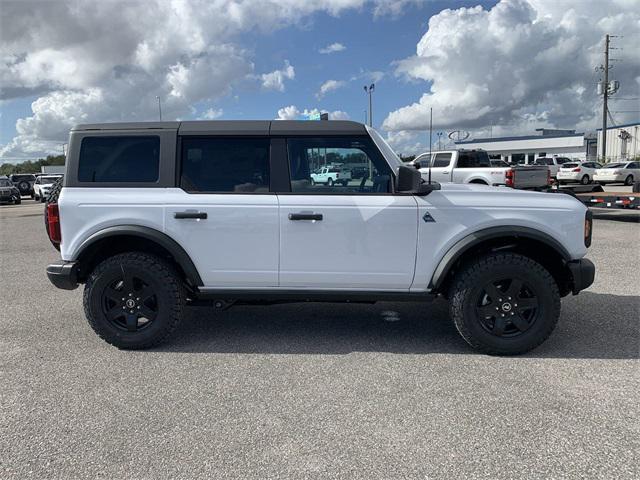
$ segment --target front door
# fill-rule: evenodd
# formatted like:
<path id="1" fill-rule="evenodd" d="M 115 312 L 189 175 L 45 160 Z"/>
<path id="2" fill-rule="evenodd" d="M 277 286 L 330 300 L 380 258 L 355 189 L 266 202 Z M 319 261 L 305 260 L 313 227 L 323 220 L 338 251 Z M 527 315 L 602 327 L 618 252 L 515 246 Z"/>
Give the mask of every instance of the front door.
<path id="1" fill-rule="evenodd" d="M 197 268 L 205 287 L 278 287 L 279 225 L 277 196 L 269 191 L 269 138 L 211 137 L 182 137 L 179 188 L 165 192 L 165 232 L 183 246 Z"/>
<path id="2" fill-rule="evenodd" d="M 348 137 L 314 138 L 300 137 L 287 140 L 291 181 L 291 193 L 278 194 L 280 209 L 280 287 L 287 288 L 331 289 L 408 290 L 414 275 L 417 234 L 417 203 L 412 196 L 391 194 L 392 175 L 387 163 L 368 137 Z M 317 162 L 342 164 L 342 168 L 352 170 L 351 180 L 345 185 L 311 184 L 310 175 L 311 168 Z"/>

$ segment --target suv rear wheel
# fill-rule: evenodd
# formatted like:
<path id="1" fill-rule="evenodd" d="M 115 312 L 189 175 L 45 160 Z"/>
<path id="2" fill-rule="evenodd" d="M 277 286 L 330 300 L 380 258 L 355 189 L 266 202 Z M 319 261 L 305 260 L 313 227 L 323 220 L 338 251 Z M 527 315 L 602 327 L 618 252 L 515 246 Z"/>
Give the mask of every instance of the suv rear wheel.
<path id="1" fill-rule="evenodd" d="M 528 257 L 513 253 L 488 254 L 468 265 L 459 272 L 454 280 L 450 296 L 450 314 L 460 334 L 472 347 L 489 354 L 506 355 L 520 354 L 532 350 L 547 339 L 556 326 L 560 311 L 560 295 L 555 281 L 548 271 L 538 263 Z"/>
<path id="2" fill-rule="evenodd" d="M 88 278 L 85 286 L 83 298 L 85 313 L 90 325 L 97 334 L 107 342 L 121 349 L 141 349 L 153 347 L 166 340 L 177 327 L 182 317 L 185 300 L 184 287 L 180 278 L 173 268 L 159 257 L 141 252 L 128 252 L 108 258 L 98 265 Z"/>

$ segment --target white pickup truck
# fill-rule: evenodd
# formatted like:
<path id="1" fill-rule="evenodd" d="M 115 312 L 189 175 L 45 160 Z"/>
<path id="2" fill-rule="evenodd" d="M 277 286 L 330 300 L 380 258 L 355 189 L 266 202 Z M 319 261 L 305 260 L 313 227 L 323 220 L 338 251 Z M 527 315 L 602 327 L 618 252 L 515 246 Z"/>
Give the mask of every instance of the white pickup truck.
<path id="1" fill-rule="evenodd" d="M 349 169 L 338 166 L 329 166 L 322 167 L 310 175 L 312 185 L 313 184 L 325 184 L 332 187 L 335 184 L 341 184 L 345 187 L 352 178 L 351 172 Z"/>
<path id="2" fill-rule="evenodd" d="M 419 169 L 424 179 L 428 180 L 430 160 L 432 165 L 431 172 L 431 179 L 436 182 L 469 183 L 496 186 L 507 186 L 519 189 L 543 189 L 549 186 L 549 169 L 543 166 L 528 166 L 492 167 L 488 154 L 482 150 L 447 150 L 420 154 L 413 162 L 414 166 Z"/>

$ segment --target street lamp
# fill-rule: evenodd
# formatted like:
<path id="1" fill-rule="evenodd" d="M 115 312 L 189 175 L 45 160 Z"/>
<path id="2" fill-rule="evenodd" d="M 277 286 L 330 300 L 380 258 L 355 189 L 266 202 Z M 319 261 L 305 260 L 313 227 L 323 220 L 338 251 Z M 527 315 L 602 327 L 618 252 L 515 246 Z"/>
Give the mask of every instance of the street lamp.
<path id="1" fill-rule="evenodd" d="M 369 96 L 369 126 L 372 127 L 372 94 L 375 89 L 375 84 L 371 82 L 371 85 L 367 87 L 365 84 L 364 89 L 364 90 Z"/>
<path id="2" fill-rule="evenodd" d="M 156 96 L 156 97 L 158 104 L 159 116 L 159 120 L 162 121 L 162 117 L 161 102 L 160 96 Z"/>
<path id="3" fill-rule="evenodd" d="M 438 140 L 438 150 L 441 150 L 441 138 L 443 134 L 443 132 L 437 132 Z"/>

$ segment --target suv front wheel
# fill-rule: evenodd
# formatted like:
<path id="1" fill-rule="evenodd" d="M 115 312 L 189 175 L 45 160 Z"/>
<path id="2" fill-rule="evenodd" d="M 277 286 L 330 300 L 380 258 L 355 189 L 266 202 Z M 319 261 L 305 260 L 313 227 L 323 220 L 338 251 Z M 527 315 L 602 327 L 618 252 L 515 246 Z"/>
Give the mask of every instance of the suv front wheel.
<path id="1" fill-rule="evenodd" d="M 513 253 L 497 253 L 484 256 L 469 264 L 456 275 L 450 294 L 450 314 L 461 336 L 473 347 L 486 353 L 500 355 L 513 355 L 527 352 L 537 347 L 547 339 L 556 326 L 560 311 L 560 296 L 555 280 L 543 266 L 528 257 Z"/>
<path id="2" fill-rule="evenodd" d="M 97 334 L 107 342 L 121 349 L 140 349 L 149 348 L 159 344 L 166 340 L 176 328 L 181 320 L 185 301 L 185 293 L 183 284 L 175 269 L 157 256 L 139 252 L 130 252 L 116 255 L 105 260 L 96 267 L 87 280 L 83 298 L 85 313 L 90 325 Z"/>

